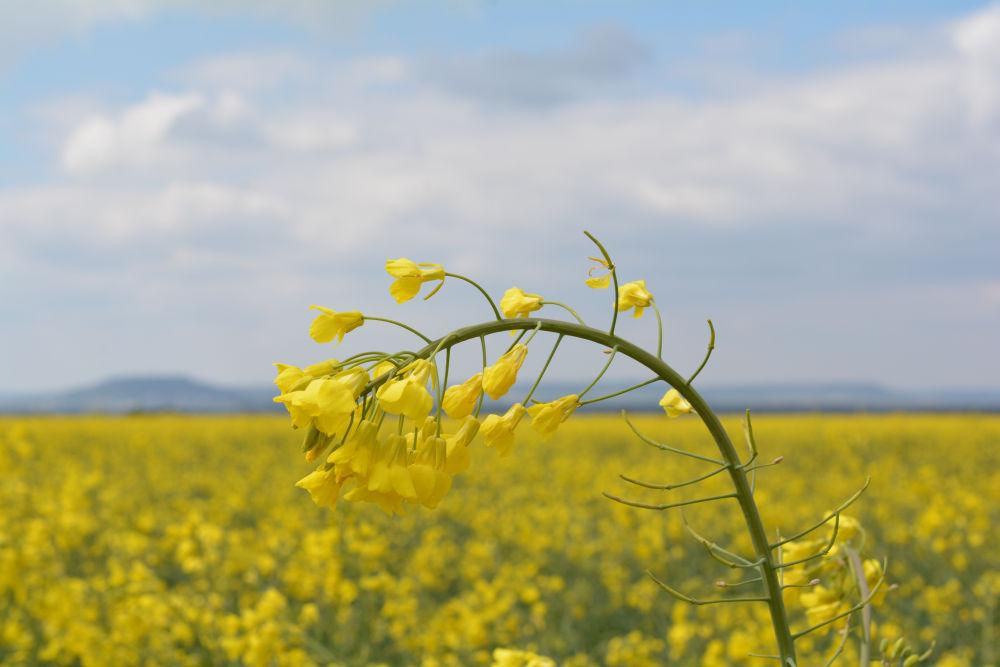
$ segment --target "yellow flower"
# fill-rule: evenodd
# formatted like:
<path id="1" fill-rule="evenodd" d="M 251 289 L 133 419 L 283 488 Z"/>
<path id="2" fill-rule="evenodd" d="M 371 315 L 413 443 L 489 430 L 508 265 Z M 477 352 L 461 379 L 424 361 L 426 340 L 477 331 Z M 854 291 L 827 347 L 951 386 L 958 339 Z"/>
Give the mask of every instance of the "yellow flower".
<path id="1" fill-rule="evenodd" d="M 308 381 L 316 378 L 334 373 L 340 364 L 335 358 L 308 366 L 304 370 L 295 366 L 278 363 L 274 364 L 278 372 L 274 382 L 282 393 L 288 393 L 296 389 L 304 388 Z"/>
<path id="2" fill-rule="evenodd" d="M 433 406 L 433 399 L 426 387 L 427 380 L 432 369 L 431 363 L 423 359 L 418 359 L 400 370 L 400 374 L 389 379 L 378 388 L 376 395 L 382 408 L 387 412 L 393 414 L 401 414 L 413 420 L 423 420 L 430 412 Z"/>
<path id="3" fill-rule="evenodd" d="M 444 393 L 442 401 L 443 410 L 450 418 L 461 419 L 470 415 L 475 407 L 476 403 L 483 391 L 482 373 L 477 373 L 463 383 L 449 387 Z"/>
<path id="4" fill-rule="evenodd" d="M 589 257 L 589 259 L 597 263 L 597 266 L 592 267 L 588 272 L 588 277 L 585 282 L 587 286 L 593 289 L 605 289 L 609 287 L 611 280 L 610 266 L 607 261 L 601 258 Z M 602 276 L 593 276 L 594 272 L 602 268 L 609 271 Z"/>
<path id="5" fill-rule="evenodd" d="M 416 454 L 414 462 L 407 467 L 416 493 L 416 501 L 431 509 L 435 508 L 451 488 L 451 477 L 446 471 L 446 441 L 438 436 L 432 436 L 422 441 Z"/>
<path id="6" fill-rule="evenodd" d="M 681 396 L 677 389 L 671 388 L 664 395 L 659 402 L 659 404 L 670 418 L 674 418 L 684 414 L 692 413 L 693 409 L 689 402 Z"/>
<path id="7" fill-rule="evenodd" d="M 650 292 L 646 288 L 644 280 L 637 280 L 620 286 L 618 292 L 618 300 L 617 305 L 618 311 L 626 311 L 634 307 L 635 311 L 633 316 L 637 318 L 641 317 L 645 308 L 651 306 L 653 302 L 653 298 Z"/>
<path id="8" fill-rule="evenodd" d="M 453 475 L 466 471 L 470 463 L 470 457 L 468 449 L 469 444 L 473 441 L 480 428 L 480 424 L 478 420 L 470 415 L 464 418 L 455 434 L 445 435 L 446 445 L 446 472 Z"/>
<path id="9" fill-rule="evenodd" d="M 356 407 L 356 398 L 367 381 L 367 372 L 360 368 L 355 368 L 341 373 L 332 378 L 321 378 L 310 381 L 305 389 L 292 391 L 275 397 L 273 401 L 285 404 L 295 428 L 302 428 L 314 424 L 318 430 L 327 435 L 332 435 L 345 426 Z"/>
<path id="10" fill-rule="evenodd" d="M 486 368 L 483 373 L 482 382 L 484 391 L 494 400 L 498 399 L 506 394 L 517 378 L 517 373 L 523 362 L 528 351 L 527 345 L 522 344 L 516 344 L 492 365 Z"/>
<path id="11" fill-rule="evenodd" d="M 514 431 L 522 418 L 526 413 L 525 408 L 519 403 L 514 403 L 503 416 L 492 414 L 486 417 L 482 424 L 481 429 L 487 446 L 495 448 L 501 456 L 506 456 L 509 452 L 514 443 Z"/>
<path id="12" fill-rule="evenodd" d="M 377 445 L 377 439 L 378 425 L 368 420 L 362 420 L 344 445 L 332 452 L 327 458 L 327 463 L 334 465 L 338 479 L 343 480 L 353 476 L 366 480 L 370 473 L 373 458 Z"/>
<path id="13" fill-rule="evenodd" d="M 572 394 L 560 398 L 548 403 L 539 403 L 527 409 L 527 413 L 531 416 L 533 429 L 543 437 L 547 438 L 554 434 L 559 425 L 565 421 L 575 410 L 579 405 L 579 395 Z"/>
<path id="14" fill-rule="evenodd" d="M 387 260 L 386 265 L 387 272 L 396 279 L 390 286 L 390 293 L 399 304 L 411 299 L 418 294 L 423 283 L 436 280 L 444 281 L 445 275 L 443 266 L 439 264 L 427 263 L 418 264 L 406 258 L 401 258 L 393 260 Z"/>
<path id="15" fill-rule="evenodd" d="M 406 465 L 406 442 L 404 436 L 393 434 L 380 444 L 378 449 L 367 485 L 369 491 L 390 495 L 394 494 L 404 499 L 413 499 L 417 498 L 412 479 Z"/>
<path id="16" fill-rule="evenodd" d="M 498 648 L 493 651 L 493 662 L 492 667 L 555 667 L 556 663 L 550 658 L 528 651 L 514 649 Z"/>
<path id="17" fill-rule="evenodd" d="M 319 506 L 335 507 L 341 488 L 341 484 L 333 470 L 325 470 L 321 467 L 298 481 L 295 485 L 308 491 L 315 504 Z"/>
<path id="18" fill-rule="evenodd" d="M 320 343 L 330 342 L 336 337 L 338 342 L 342 342 L 345 334 L 361 326 L 364 322 L 364 317 L 360 311 L 347 311 L 339 312 L 317 305 L 311 305 L 309 309 L 321 311 L 319 315 L 315 318 L 310 328 L 310 335 L 315 342 Z"/>
<path id="19" fill-rule="evenodd" d="M 526 293 L 518 287 L 512 287 L 506 291 L 500 302 L 500 308 L 504 316 L 508 318 L 527 317 L 530 313 L 541 309 L 543 297 L 537 294 Z"/>

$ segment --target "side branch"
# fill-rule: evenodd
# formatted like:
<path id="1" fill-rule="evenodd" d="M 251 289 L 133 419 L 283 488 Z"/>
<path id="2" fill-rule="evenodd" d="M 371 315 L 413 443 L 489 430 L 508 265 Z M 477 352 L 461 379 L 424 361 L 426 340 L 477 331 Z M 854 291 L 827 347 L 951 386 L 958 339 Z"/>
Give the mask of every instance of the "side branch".
<path id="1" fill-rule="evenodd" d="M 703 600 L 690 597 L 671 587 L 656 577 L 651 571 L 647 570 L 647 575 L 659 586 L 672 596 L 680 600 L 696 606 L 728 603 L 751 602 L 769 602 L 770 598 L 765 596 L 747 597 L 720 598 L 708 600 Z"/>

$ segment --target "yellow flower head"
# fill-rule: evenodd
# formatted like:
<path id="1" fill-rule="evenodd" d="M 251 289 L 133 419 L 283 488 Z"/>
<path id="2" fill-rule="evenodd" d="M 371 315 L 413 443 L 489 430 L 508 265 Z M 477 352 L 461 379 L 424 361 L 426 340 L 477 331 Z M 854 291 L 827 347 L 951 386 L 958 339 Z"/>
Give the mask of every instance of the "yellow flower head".
<path id="1" fill-rule="evenodd" d="M 664 395 L 659 402 L 659 404 L 670 418 L 675 418 L 683 414 L 687 414 L 693 412 L 693 408 L 687 400 L 683 398 L 675 388 L 670 388 Z"/>
<path id="2" fill-rule="evenodd" d="M 500 308 L 504 316 L 508 318 L 528 317 L 529 313 L 539 310 L 542 306 L 543 296 L 536 294 L 526 293 L 518 287 L 512 287 L 505 292 L 500 302 Z"/>
<path id="3" fill-rule="evenodd" d="M 470 415 L 464 419 L 456 432 L 445 436 L 446 446 L 446 472 L 453 475 L 466 471 L 470 463 L 469 446 L 477 434 L 480 428 L 480 422 Z"/>
<path id="4" fill-rule="evenodd" d="M 528 651 L 514 649 L 498 648 L 493 651 L 493 662 L 492 667 L 555 667 L 556 663 L 550 658 Z"/>
<path id="5" fill-rule="evenodd" d="M 427 381 L 432 368 L 431 363 L 423 359 L 418 359 L 400 370 L 400 374 L 389 379 L 378 388 L 376 395 L 382 408 L 390 414 L 401 414 L 408 418 L 419 421 L 427 417 L 433 406 L 433 399 L 426 387 Z"/>
<path id="6" fill-rule="evenodd" d="M 388 274 L 396 279 L 390 286 L 390 293 L 399 304 L 411 299 L 418 294 L 423 283 L 436 280 L 445 281 L 445 271 L 441 264 L 425 263 L 419 264 L 405 258 L 387 260 L 386 267 Z M 436 288 L 431 294 L 436 292 Z"/>
<path id="7" fill-rule="evenodd" d="M 579 405 L 579 395 L 572 394 L 560 398 L 548 403 L 539 403 L 527 409 L 532 421 L 532 428 L 544 438 L 551 437 L 559 426 L 572 414 Z"/>
<path id="8" fill-rule="evenodd" d="M 523 363 L 528 351 L 527 345 L 517 344 L 497 360 L 493 365 L 486 368 L 483 373 L 482 382 L 483 389 L 492 399 L 496 400 L 506 394 L 517 378 L 517 373 Z"/>
<path id="9" fill-rule="evenodd" d="M 461 419 L 471 414 L 483 390 L 482 373 L 477 373 L 463 383 L 447 388 L 443 395 L 442 404 L 443 409 L 450 418 Z"/>
<path id="10" fill-rule="evenodd" d="M 525 408 L 519 403 L 514 403 L 503 416 L 492 414 L 486 417 L 482 424 L 481 429 L 487 446 L 495 448 L 501 456 L 507 456 L 514 443 L 514 431 L 526 412 Z"/>
<path id="11" fill-rule="evenodd" d="M 336 338 L 338 343 L 342 341 L 345 334 L 361 326 L 364 322 L 364 317 L 360 311 L 347 311 L 339 312 L 317 305 L 312 305 L 309 309 L 321 311 L 319 315 L 315 318 L 310 328 L 310 337 L 319 344 L 329 342 Z"/>
<path id="12" fill-rule="evenodd" d="M 644 280 L 638 280 L 619 286 L 617 307 L 619 311 L 626 311 L 634 307 L 635 311 L 633 316 L 637 318 L 641 317 L 644 309 L 652 305 L 653 301 L 653 296 L 646 288 Z"/>
<path id="13" fill-rule="evenodd" d="M 588 271 L 588 277 L 585 282 L 587 286 L 593 289 L 605 289 L 609 287 L 611 280 L 611 267 L 606 260 L 600 258 L 588 257 L 597 264 Z M 594 276 L 594 272 L 602 269 L 607 271 L 604 275 Z"/>
<path id="14" fill-rule="evenodd" d="M 316 505 L 333 508 L 336 504 L 341 489 L 341 485 L 336 476 L 334 470 L 323 470 L 322 466 L 297 482 L 295 486 L 307 490 Z"/>
<path id="15" fill-rule="evenodd" d="M 356 397 L 367 382 L 367 372 L 358 367 L 338 374 L 332 378 L 328 377 L 311 380 L 305 389 L 284 393 L 274 398 L 275 402 L 283 403 L 288 411 L 296 428 L 301 428 L 314 424 L 318 430 L 327 435 L 333 435 L 347 424 L 356 407 Z"/>

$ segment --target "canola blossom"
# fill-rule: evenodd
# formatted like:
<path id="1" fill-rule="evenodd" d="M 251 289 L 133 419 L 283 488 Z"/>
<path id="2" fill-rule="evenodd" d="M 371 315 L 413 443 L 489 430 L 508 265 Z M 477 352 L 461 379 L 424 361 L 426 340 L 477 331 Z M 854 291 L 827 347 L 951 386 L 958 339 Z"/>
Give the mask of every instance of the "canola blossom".
<path id="1" fill-rule="evenodd" d="M 718 594 L 745 594 L 753 575 L 707 560 L 705 548 L 688 534 L 684 523 L 722 543 L 740 543 L 742 518 L 726 504 L 701 504 L 684 513 L 655 514 L 609 502 L 599 494 L 622 483 L 619 472 L 641 481 L 702 476 L 711 464 L 653 449 L 622 431 L 620 417 L 579 410 L 544 444 L 529 427 L 518 431 L 519 444 L 506 459 L 483 447 L 481 434 L 468 442 L 471 461 L 434 511 L 412 502 L 403 517 L 341 499 L 335 509 L 314 505 L 293 483 L 316 467 L 290 454 L 300 438 L 281 416 L 181 416 L 177 415 L 0 417 L 0 665 L 179 665 L 318 666 L 397 665 L 477 667 L 503 660 L 547 659 L 561 667 L 734 666 L 770 664 L 746 655 L 765 651 L 774 634 L 765 607 L 754 604 L 694 606 L 663 593 L 644 571 L 666 560 L 672 583 L 685 591 L 714 587 Z M 1000 416 L 965 414 L 887 415 L 766 415 L 754 417 L 762 461 L 785 454 L 782 464 L 760 471 L 758 494 L 766 494 L 771 532 L 790 537 L 828 514 L 853 493 L 854 478 L 874 472 L 863 502 L 842 513 L 837 544 L 868 545 L 863 559 L 888 558 L 888 578 L 876 594 L 872 620 L 872 663 L 896 666 L 936 644 L 929 663 L 942 667 L 982 667 L 995 658 L 995 602 L 1000 592 L 994 534 L 1000 519 Z M 631 417 L 635 427 L 690 452 L 710 456 L 714 450 L 698 419 L 648 414 Z M 842 554 L 831 551 L 827 559 L 786 569 L 784 585 L 817 583 L 848 600 L 853 594 Z M 841 643 L 842 620 L 797 642 L 799 663 L 823 666 Z M 835 520 L 782 548 L 783 557 L 806 557 L 828 545 Z M 788 587 L 784 592 L 795 627 L 806 627 L 808 607 L 798 599 L 814 588 Z M 858 665 L 857 615 L 848 642 L 834 666 Z M 684 489 L 640 491 L 650 503 L 667 494 L 690 500 L 702 493 Z M 709 494 L 724 494 L 728 483 L 717 475 L 705 481 Z M 740 418 L 723 416 L 725 430 L 739 437 Z M 460 432 L 472 419 L 442 423 L 447 433 Z"/>
<path id="2" fill-rule="evenodd" d="M 322 463 L 298 482 L 318 506 L 336 507 L 338 499 L 374 504 L 390 515 L 403 515 L 411 505 L 436 509 L 455 486 L 455 476 L 466 470 L 475 455 L 469 448 L 477 433 L 501 458 L 513 454 L 520 424 L 527 418 L 533 431 L 545 441 L 553 437 L 578 409 L 659 381 L 667 386 L 659 405 L 667 419 L 691 414 L 703 424 L 717 449 L 713 455 L 698 454 L 659 442 L 623 413 L 628 428 L 641 441 L 677 458 L 693 458 L 713 467 L 687 480 L 645 481 L 621 474 L 632 492 L 603 492 L 605 497 L 631 509 L 657 512 L 703 505 L 736 504 L 744 524 L 743 545 L 726 545 L 688 526 L 688 533 L 715 561 L 749 576 L 738 584 L 723 582 L 721 595 L 695 597 L 650 570 L 647 575 L 661 592 L 694 606 L 749 605 L 765 609 L 773 634 L 763 649 L 785 667 L 798 667 L 799 646 L 838 627 L 844 640 L 831 660 L 835 660 L 853 634 L 863 665 L 873 655 L 872 608 L 885 581 L 886 569 L 838 528 L 852 526 L 845 513 L 869 483 L 814 524 L 788 538 L 772 538 L 758 503 L 757 473 L 784 460 L 762 461 L 748 411 L 742 428 L 746 454 L 740 453 L 719 419 L 692 384 L 715 350 L 716 331 L 710 320 L 707 353 L 693 374 L 685 379 L 663 360 L 663 320 L 644 279 L 619 285 L 616 266 L 602 243 L 586 232 L 602 256 L 597 262 L 608 274 L 585 279 L 588 286 L 598 289 L 615 284 L 608 328 L 590 327 L 573 307 L 510 287 L 498 305 L 484 288 L 470 278 L 445 271 L 441 264 L 418 264 L 407 259 L 387 260 L 386 270 L 394 279 L 388 290 L 400 304 L 416 296 L 425 282 L 438 281 L 426 300 L 440 289 L 448 275 L 471 285 L 481 293 L 497 319 L 463 326 L 434 338 L 392 319 L 322 309 L 310 332 L 319 343 L 340 338 L 367 319 L 394 324 L 417 336 L 424 344 L 394 353 L 363 351 L 330 368 L 330 373 L 298 382 L 290 389 L 285 367 L 279 367 L 277 402 L 286 405 L 294 428 L 307 430 L 303 445 L 306 461 Z M 575 393 L 544 402 L 534 398 L 564 339 L 589 342 L 608 356 L 593 381 Z M 481 410 L 512 391 L 535 340 L 555 339 L 525 399 L 480 418 Z M 653 375 L 649 381 L 596 398 L 584 399 L 617 359 L 628 358 Z M 638 319 L 648 307 L 656 313 L 657 343 L 655 354 L 615 333 L 619 313 L 631 310 Z M 448 385 L 452 354 L 468 342 L 481 347 L 482 369 L 458 385 Z M 729 483 L 725 492 L 647 499 L 644 491 L 701 490 L 722 479 Z M 518 337 L 492 364 L 487 364 L 487 338 L 503 332 Z M 510 646 L 493 657 L 501 665 L 548 659 Z M 575 321 L 536 318 L 531 315 L 547 304 L 561 306 Z M 806 589 L 795 599 L 805 607 L 804 624 L 794 623 L 788 587 Z M 812 549 L 810 542 L 832 522 L 835 530 L 824 548 Z M 920 662 L 931 656 L 910 651 L 902 659 Z M 821 575 L 802 583 L 785 584 L 811 574 Z M 446 418 L 464 420 L 451 432 Z M 746 585 L 735 595 L 725 590 Z"/>

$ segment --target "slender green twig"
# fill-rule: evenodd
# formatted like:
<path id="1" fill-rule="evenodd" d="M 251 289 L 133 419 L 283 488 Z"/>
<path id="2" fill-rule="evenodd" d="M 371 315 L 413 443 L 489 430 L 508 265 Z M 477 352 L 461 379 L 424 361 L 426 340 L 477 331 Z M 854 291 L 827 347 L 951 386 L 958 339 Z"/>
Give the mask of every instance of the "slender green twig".
<path id="1" fill-rule="evenodd" d="M 728 464 L 724 464 L 713 470 L 705 474 L 683 482 L 670 484 L 658 484 L 645 482 L 620 474 L 619 477 L 625 481 L 646 488 L 658 490 L 671 490 L 698 483 L 714 476 L 728 469 Z"/>
<path id="2" fill-rule="evenodd" d="M 607 360 L 605 364 L 597 375 L 589 385 L 579 392 L 578 397 L 581 398 L 589 392 L 600 380 L 606 372 L 612 363 L 617 352 L 617 347 L 613 347 L 610 352 Z"/>
<path id="3" fill-rule="evenodd" d="M 409 331 L 422 339 L 429 344 L 431 343 L 431 339 L 415 329 L 401 322 L 386 318 L 364 315 L 362 319 L 367 320 L 378 321 L 393 324 Z"/>
<path id="4" fill-rule="evenodd" d="M 580 406 L 587 405 L 614 398 L 640 388 L 656 382 L 661 381 L 661 378 L 655 377 L 622 390 L 621 390 L 592 399 L 580 402 Z"/>
<path id="5" fill-rule="evenodd" d="M 478 283 L 467 277 L 462 275 L 448 272 L 445 272 L 444 276 L 447 276 L 462 280 L 474 286 L 485 298 L 492 309 L 497 320 L 502 320 L 503 318 L 495 303 L 486 290 L 478 284 Z"/>
<path id="6" fill-rule="evenodd" d="M 782 539 L 770 545 L 772 549 L 796 540 L 821 527 L 836 517 L 857 500 L 864 492 L 868 487 L 871 481 L 871 477 L 867 477 L 864 485 L 822 519 L 809 527 L 790 536 Z"/>
<path id="7" fill-rule="evenodd" d="M 675 598 L 693 605 L 697 606 L 726 603 L 751 602 L 769 602 L 769 597 L 745 597 L 723 598 L 708 600 L 702 600 L 690 597 L 671 587 L 653 575 L 651 571 L 647 570 L 647 575 L 651 577 L 654 582 Z"/>
<path id="8" fill-rule="evenodd" d="M 522 405 L 527 406 L 539 385 L 553 358 L 564 336 L 561 333 L 557 338 L 539 374 L 522 403 Z"/>
<path id="9" fill-rule="evenodd" d="M 635 435 L 644 442 L 660 450 L 674 453 L 718 465 L 726 465 L 726 462 L 721 460 L 691 452 L 659 443 L 650 439 L 639 431 L 629 419 L 625 411 L 621 410 L 621 415 Z"/>
<path id="10" fill-rule="evenodd" d="M 485 336 L 480 336 L 479 338 L 481 345 L 481 352 L 482 360 L 481 358 L 482 368 L 481 373 L 485 371 L 487 364 L 487 354 Z M 485 392 L 480 391 L 475 410 L 474 415 L 477 419 L 478 418 L 484 402 Z"/>
<path id="11" fill-rule="evenodd" d="M 673 508 L 725 499 L 736 498 L 736 493 L 731 493 L 723 494 L 673 503 L 657 504 L 652 504 L 629 500 L 603 491 L 604 496 L 614 501 L 631 506 L 644 509 L 659 510 L 664 510 Z"/>
<path id="12" fill-rule="evenodd" d="M 541 305 L 552 305 L 560 307 L 567 311 L 576 319 L 578 323 L 585 326 L 586 324 L 582 318 L 575 309 L 564 303 L 556 301 L 546 300 L 540 301 Z"/>
<path id="13" fill-rule="evenodd" d="M 687 382 L 690 385 L 705 367 L 707 364 L 715 348 L 716 334 L 714 326 L 711 319 L 707 320 L 710 331 L 710 337 L 706 353 L 701 363 L 698 367 L 688 379 Z"/>
<path id="14" fill-rule="evenodd" d="M 659 309 L 654 300 L 652 300 L 651 305 L 657 321 L 657 328 L 658 332 L 657 337 L 657 357 L 662 359 L 663 331 L 663 326 L 662 317 Z"/>

